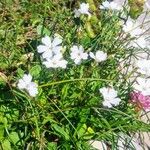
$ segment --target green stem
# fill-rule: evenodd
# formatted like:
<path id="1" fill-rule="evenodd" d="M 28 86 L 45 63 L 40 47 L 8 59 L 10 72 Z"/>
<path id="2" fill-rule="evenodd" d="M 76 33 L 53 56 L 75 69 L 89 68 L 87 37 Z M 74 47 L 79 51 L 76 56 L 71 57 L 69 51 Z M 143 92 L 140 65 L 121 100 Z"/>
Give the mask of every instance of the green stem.
<path id="1" fill-rule="evenodd" d="M 41 87 L 45 87 L 49 86 L 54 85 L 65 83 L 71 82 L 82 81 L 99 81 L 110 82 L 114 82 L 111 80 L 104 79 L 90 78 L 80 78 L 76 79 L 71 79 L 58 81 L 45 84 L 38 86 Z"/>

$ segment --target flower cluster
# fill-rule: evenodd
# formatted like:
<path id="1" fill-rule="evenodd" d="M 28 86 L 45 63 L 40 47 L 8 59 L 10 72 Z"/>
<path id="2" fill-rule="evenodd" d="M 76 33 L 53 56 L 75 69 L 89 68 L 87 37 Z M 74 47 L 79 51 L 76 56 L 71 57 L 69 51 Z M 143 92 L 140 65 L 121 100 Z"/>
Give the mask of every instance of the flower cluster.
<path id="1" fill-rule="evenodd" d="M 67 63 L 68 63 L 63 57 L 63 53 L 62 51 L 63 47 L 61 46 L 62 40 L 62 38 L 58 35 L 53 38 L 46 36 L 42 38 L 42 44 L 37 47 L 37 50 L 39 54 L 40 52 L 43 62 L 42 62 L 46 67 L 47 68 L 61 68 L 65 69 L 67 67 Z M 99 63 L 100 62 L 105 61 L 107 58 L 107 53 L 105 53 L 102 51 L 97 51 L 95 55 L 91 52 L 89 54 L 86 52 L 84 52 L 84 48 L 80 45 L 78 46 L 74 45 L 71 47 L 71 51 L 70 56 L 74 63 L 78 65 L 83 61 L 81 60 L 87 60 L 89 55 L 92 59 L 96 59 L 94 60 Z M 30 96 L 35 97 L 38 92 L 37 88 L 37 84 L 36 84 L 33 82 L 31 82 L 32 78 L 31 74 L 27 75 L 25 74 L 23 78 L 19 80 L 18 87 L 18 88 L 22 90 L 23 89 L 27 90 Z"/>
<path id="2" fill-rule="evenodd" d="M 59 45 L 62 43 L 62 38 L 61 40 L 60 36 L 53 39 L 51 37 L 45 36 L 46 37 L 42 38 L 42 45 L 39 45 L 37 48 L 38 53 L 41 53 L 42 55 L 43 60 L 44 58 L 43 64 L 48 68 L 58 68 L 58 67 L 62 68 L 66 68 L 68 63 L 67 61 L 63 59 L 63 56 L 62 51 L 63 47 Z M 102 51 L 98 50 L 95 55 L 93 54 L 95 53 L 91 52 L 89 54 L 86 52 L 84 52 L 84 49 L 82 45 L 76 46 L 78 45 L 74 45 L 71 47 L 71 51 L 70 56 L 74 63 L 78 65 L 81 64 L 82 60 L 87 60 L 89 56 L 97 62 L 99 63 L 106 60 L 107 58 L 107 53 L 106 53 Z"/>
<path id="3" fill-rule="evenodd" d="M 32 82 L 32 76 L 29 74 L 23 74 L 25 75 L 21 78 L 23 79 L 19 79 L 18 84 L 18 88 L 21 90 L 26 90 L 29 94 L 31 97 L 35 97 L 38 93 L 38 85 L 34 82 Z"/>
<path id="4" fill-rule="evenodd" d="M 61 37 L 57 35 L 53 38 L 46 36 L 42 38 L 42 44 L 37 47 L 37 51 L 42 54 L 42 58 L 44 59 L 43 64 L 48 68 L 66 68 L 66 66 L 68 62 L 65 60 L 64 60 L 62 52 L 63 47 L 59 45 L 63 42 L 62 41 Z"/>
<path id="5" fill-rule="evenodd" d="M 146 26 L 145 28 L 141 23 L 141 20 L 140 19 L 134 20 L 129 17 L 125 24 L 124 23 L 122 28 L 125 33 L 130 35 L 131 38 L 133 38 L 128 46 L 128 47 L 132 47 L 131 46 L 136 48 L 140 48 L 144 49 L 145 48 L 149 49 L 150 48 L 149 44 L 150 44 L 148 40 L 148 36 L 146 35 L 145 34 L 146 30 Z"/>
<path id="6" fill-rule="evenodd" d="M 130 95 L 132 102 L 136 104 L 139 108 L 142 108 L 146 111 L 150 111 L 150 96 L 145 96 L 141 93 L 143 92 L 132 92 Z"/>
<path id="7" fill-rule="evenodd" d="M 134 92 L 131 93 L 131 98 L 132 102 L 136 103 L 141 109 L 141 107 L 145 110 L 150 110 L 150 79 L 148 78 L 150 75 L 150 60 L 144 59 L 139 59 L 136 64 L 137 70 L 137 72 L 141 74 L 142 76 L 143 77 L 139 77 L 136 79 L 136 83 L 133 84 Z"/>
<path id="8" fill-rule="evenodd" d="M 104 87 L 100 89 L 99 90 L 102 95 L 104 99 L 103 104 L 103 106 L 110 108 L 114 106 L 120 105 L 119 104 L 121 100 L 121 99 L 117 97 L 117 91 L 112 88 L 108 87 L 109 88 Z"/>
<path id="9" fill-rule="evenodd" d="M 132 79 L 132 83 L 133 81 L 137 81 L 133 84 L 133 88 L 134 90 L 131 94 L 131 98 L 133 102 L 138 104 L 138 105 L 146 110 L 147 109 L 149 109 L 150 98 L 150 78 L 149 80 L 150 74 L 150 60 L 147 59 L 150 59 L 147 57 L 141 58 L 137 58 L 135 61 L 135 58 L 131 58 L 130 63 L 130 65 L 127 70 L 128 71 L 131 73 L 132 73 L 132 78 L 131 78 L 128 80 Z M 121 37 L 125 37 L 125 41 L 128 37 L 130 38 L 129 41 L 128 40 L 126 44 L 128 49 L 132 47 L 140 49 L 150 49 L 150 45 L 149 36 L 147 33 L 149 26 L 149 16 L 148 18 L 146 14 L 147 13 L 143 13 L 135 20 L 133 19 L 129 16 L 124 16 L 125 24 L 123 20 L 121 21 L 122 23 L 122 29 L 125 34 Z M 109 9 L 114 10 L 119 7 L 119 3 L 118 5 L 116 4 L 118 3 L 105 1 L 105 2 L 101 3 L 103 4 L 99 7 L 102 9 Z M 146 0 L 144 6 L 144 11 L 147 12 L 149 9 L 150 4 L 148 0 Z M 140 75 L 142 76 L 137 78 L 136 77 Z M 126 17 L 127 19 L 127 20 L 125 19 Z M 123 70 L 125 70 L 124 67 Z"/>
<path id="10" fill-rule="evenodd" d="M 145 0 L 144 6 L 143 12 L 141 12 L 141 16 L 140 14 L 137 19 L 133 19 L 125 13 L 122 14 L 121 18 L 125 18 L 121 21 L 122 23 L 122 30 L 124 31 L 125 35 L 131 35 L 129 36 L 133 39 L 131 40 L 130 38 L 130 42 L 127 47 L 143 48 L 141 49 L 148 48 L 149 50 L 150 46 L 148 39 L 149 36 L 145 34 L 148 30 L 149 28 L 149 15 L 146 15 L 150 12 L 147 11 L 148 9 L 150 4 L 149 2 Z M 130 7 L 128 4 L 128 3 L 129 2 L 124 0 L 124 6 L 127 12 L 129 12 L 131 8 Z M 118 7 L 120 2 L 119 1 L 115 3 Z M 110 3 L 112 3 L 111 1 Z M 147 14 L 145 13 L 147 12 Z M 118 5 L 117 4 L 118 2 Z"/>

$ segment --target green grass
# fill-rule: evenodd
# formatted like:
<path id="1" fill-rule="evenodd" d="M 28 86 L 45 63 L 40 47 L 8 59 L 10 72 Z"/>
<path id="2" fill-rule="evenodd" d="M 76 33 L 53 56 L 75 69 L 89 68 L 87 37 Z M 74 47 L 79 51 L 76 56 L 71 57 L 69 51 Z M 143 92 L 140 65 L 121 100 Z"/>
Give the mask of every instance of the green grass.
<path id="1" fill-rule="evenodd" d="M 125 49 L 123 45 L 124 41 L 117 39 L 121 32 L 121 28 L 118 22 L 119 18 L 115 15 L 111 16 L 110 12 L 96 12 L 95 19 L 88 21 L 84 18 L 80 21 L 74 18 L 73 10 L 78 7 L 77 2 L 66 0 L 19 0 L 14 1 L 10 0 L 3 0 L 0 3 L 0 88 L 0 150 L 17 150 L 22 149 L 43 150 L 54 150 L 58 149 L 63 150 L 86 150 L 91 149 L 88 144 L 88 140 L 95 139 L 102 140 L 115 149 L 116 139 L 120 132 L 127 133 L 142 131 L 149 131 L 150 127 L 139 120 L 139 114 L 129 102 L 129 94 L 131 90 L 131 84 L 126 81 L 127 75 L 123 74 L 124 79 L 120 79 L 121 72 L 118 71 L 118 59 L 125 58 L 126 54 L 131 51 Z M 74 64 L 70 61 L 67 69 L 48 69 L 43 66 L 41 62 L 40 56 L 37 52 L 37 47 L 40 43 L 42 37 L 46 34 L 50 36 L 56 33 L 60 34 L 63 38 L 63 44 L 66 48 L 64 55 L 65 59 L 70 60 L 70 47 L 74 44 L 82 44 L 86 51 L 95 51 L 100 49 L 106 52 L 109 56 L 107 61 L 97 64 L 93 61 L 89 60 L 84 62 L 78 66 Z M 110 109 L 102 107 L 102 97 L 99 92 L 100 87 L 112 85 L 119 91 L 119 96 L 122 100 L 120 106 Z M 32 98 L 25 92 L 19 90 L 16 86 L 18 81 L 24 73 L 30 72 L 39 86 L 39 93 L 36 98 Z M 34 54 L 33 58 L 27 55 L 31 53 Z M 78 32 L 79 27 L 82 31 Z"/>

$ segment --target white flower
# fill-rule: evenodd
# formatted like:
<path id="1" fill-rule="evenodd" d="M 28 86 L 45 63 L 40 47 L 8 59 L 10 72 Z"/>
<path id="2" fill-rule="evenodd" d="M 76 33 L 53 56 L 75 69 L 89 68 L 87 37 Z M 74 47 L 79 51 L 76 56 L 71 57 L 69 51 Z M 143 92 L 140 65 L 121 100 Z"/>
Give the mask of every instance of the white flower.
<path id="1" fill-rule="evenodd" d="M 103 5 L 100 5 L 100 9 L 104 9 L 117 10 L 117 11 L 122 10 L 122 7 L 116 3 L 112 1 L 113 2 L 106 1 L 101 4 Z"/>
<path id="2" fill-rule="evenodd" d="M 81 3 L 80 6 L 79 10 L 81 14 L 85 14 L 89 15 L 89 11 L 88 13 L 89 9 L 89 4 L 87 3 Z"/>
<path id="3" fill-rule="evenodd" d="M 138 68 L 138 70 L 137 71 L 142 74 L 148 76 L 150 76 L 150 60 L 143 59 L 139 59 L 141 60 L 138 60 L 136 64 Z"/>
<path id="4" fill-rule="evenodd" d="M 75 9 L 74 13 L 75 11 L 75 17 L 80 17 L 81 14 L 85 14 L 89 16 L 91 15 L 89 12 L 89 4 L 87 3 L 82 3 L 81 2 L 80 7 L 79 9 Z"/>
<path id="5" fill-rule="evenodd" d="M 84 50 L 82 46 L 78 46 L 80 47 L 74 45 L 71 49 L 71 59 L 74 60 L 75 64 L 80 64 L 83 58 L 83 60 L 86 60 L 88 58 L 88 54 L 83 52 L 85 51 Z"/>
<path id="6" fill-rule="evenodd" d="M 102 51 L 97 51 L 95 55 L 91 52 L 89 54 L 91 58 L 95 59 L 95 61 L 99 63 L 100 62 L 105 61 L 107 58 L 107 53 L 105 53 Z"/>
<path id="7" fill-rule="evenodd" d="M 51 37 L 45 36 L 46 37 L 42 38 L 42 45 L 39 45 L 37 48 L 38 53 L 42 53 L 42 57 L 45 58 L 51 58 L 53 55 L 61 52 L 62 46 L 59 45 L 62 43 L 62 39 L 58 36 L 55 36 L 53 40 Z"/>
<path id="8" fill-rule="evenodd" d="M 144 96 L 150 96 L 150 79 L 147 78 L 147 79 L 139 77 L 135 80 L 137 81 L 133 84 L 133 88 L 137 91 L 141 92 Z"/>
<path id="9" fill-rule="evenodd" d="M 45 36 L 42 40 L 43 45 L 39 45 L 37 48 L 39 53 L 42 53 L 43 59 L 43 64 L 48 68 L 66 68 L 67 63 L 68 63 L 67 61 L 63 59 L 63 55 L 62 54 L 64 49 L 61 45 L 60 47 L 61 42 L 62 44 L 62 40 L 61 36 L 55 34 L 53 40 L 51 37 Z"/>
<path id="10" fill-rule="evenodd" d="M 129 18 L 123 26 L 123 30 L 126 34 L 127 33 L 131 35 L 131 37 L 135 37 L 138 36 L 144 32 L 144 30 L 140 28 L 139 23 L 136 22 Z"/>
<path id="11" fill-rule="evenodd" d="M 58 67 L 63 68 L 65 69 L 68 62 L 65 60 L 63 58 L 62 54 L 57 54 L 52 57 L 53 58 L 45 59 L 47 60 L 42 63 L 48 68 L 60 68 Z"/>
<path id="12" fill-rule="evenodd" d="M 28 75 L 26 74 L 25 73 L 22 79 L 19 79 L 18 84 L 18 88 L 21 90 L 26 90 L 29 94 L 30 96 L 35 97 L 38 93 L 38 88 L 37 90 L 38 86 L 36 83 L 32 82 L 32 77 L 29 73 Z"/>
<path id="13" fill-rule="evenodd" d="M 104 87 L 100 89 L 99 90 L 102 95 L 104 99 L 103 104 L 103 106 L 110 108 L 114 106 L 120 105 L 119 104 L 121 100 L 121 99 L 117 97 L 117 91 L 116 91 L 112 88 L 108 88 Z"/>

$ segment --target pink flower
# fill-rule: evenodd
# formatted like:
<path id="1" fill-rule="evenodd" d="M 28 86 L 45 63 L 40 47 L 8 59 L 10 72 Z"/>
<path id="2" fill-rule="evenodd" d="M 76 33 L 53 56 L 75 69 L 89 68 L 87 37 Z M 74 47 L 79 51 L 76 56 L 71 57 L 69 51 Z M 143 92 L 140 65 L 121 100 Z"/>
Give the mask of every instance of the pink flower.
<path id="1" fill-rule="evenodd" d="M 142 108 L 146 111 L 149 111 L 150 109 L 150 96 L 145 96 L 140 92 L 132 92 L 130 95 L 132 102 L 136 104 L 138 107 Z"/>

